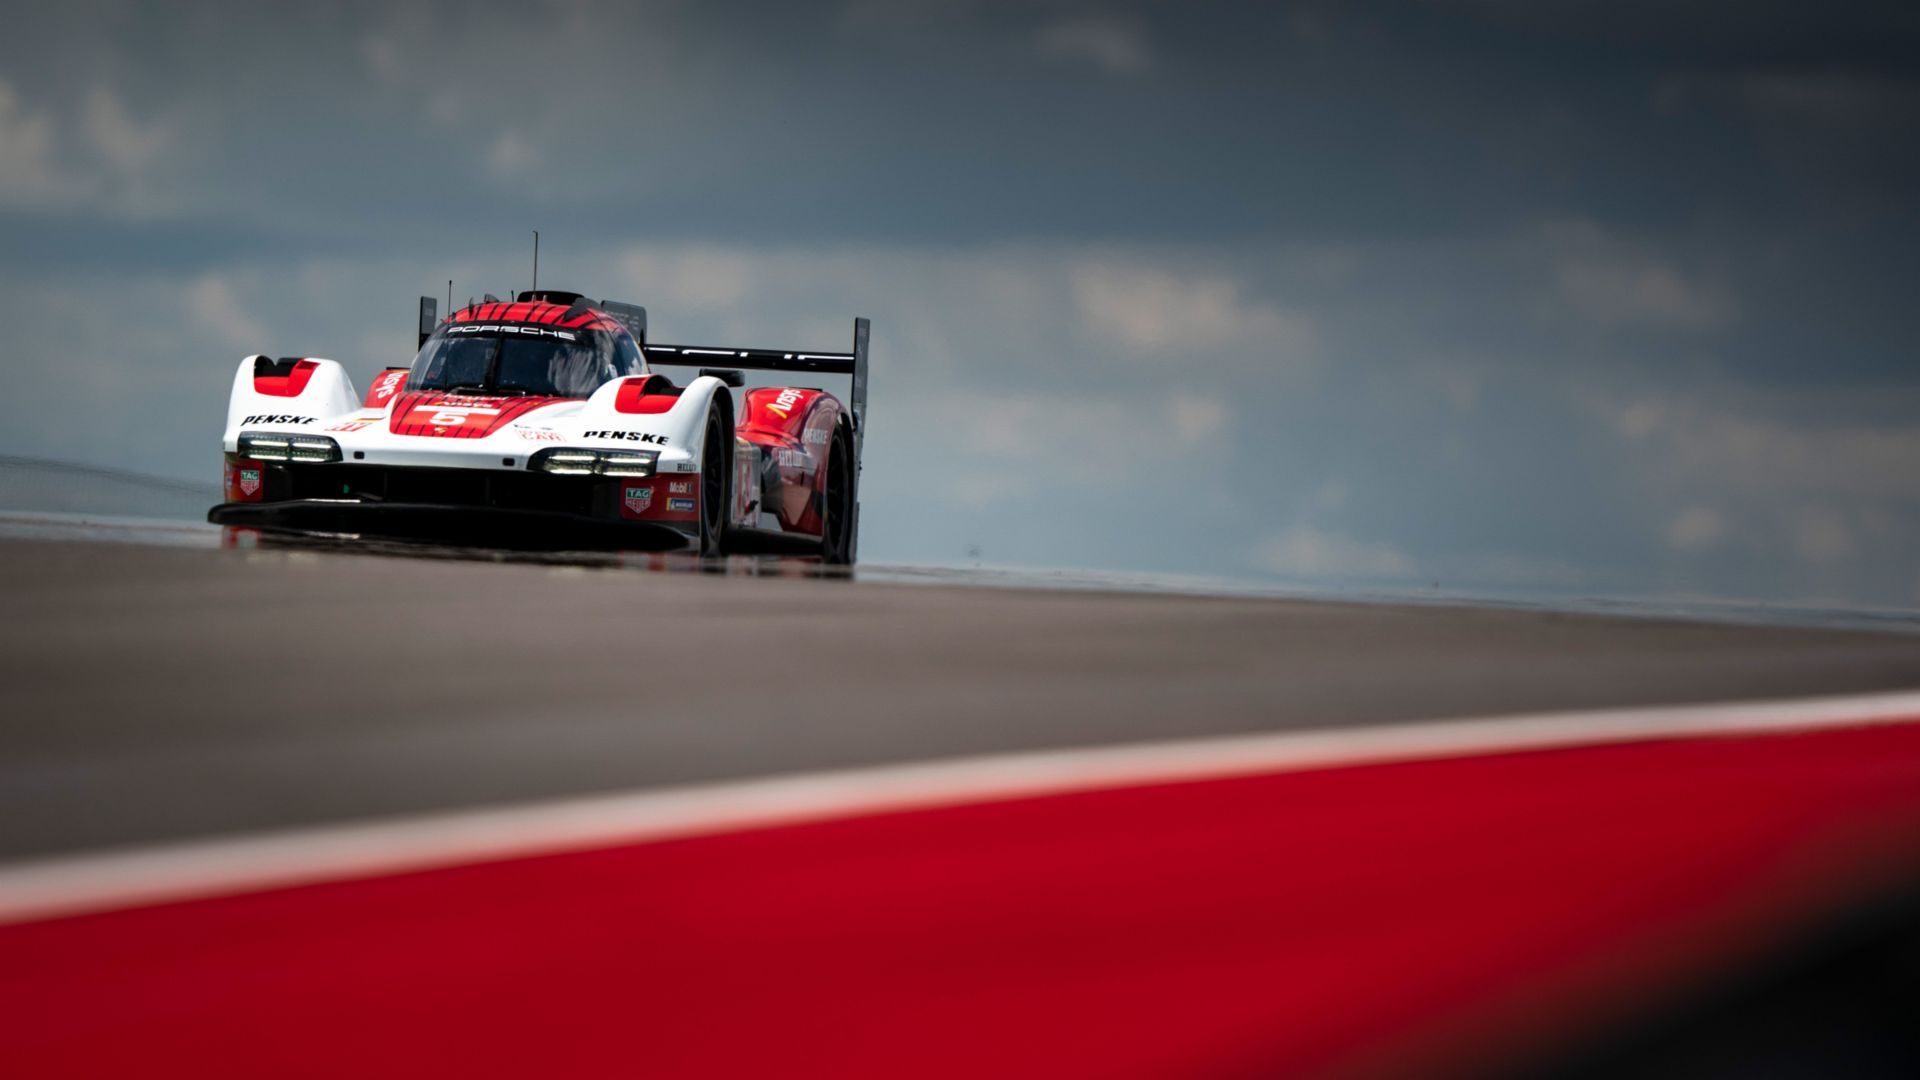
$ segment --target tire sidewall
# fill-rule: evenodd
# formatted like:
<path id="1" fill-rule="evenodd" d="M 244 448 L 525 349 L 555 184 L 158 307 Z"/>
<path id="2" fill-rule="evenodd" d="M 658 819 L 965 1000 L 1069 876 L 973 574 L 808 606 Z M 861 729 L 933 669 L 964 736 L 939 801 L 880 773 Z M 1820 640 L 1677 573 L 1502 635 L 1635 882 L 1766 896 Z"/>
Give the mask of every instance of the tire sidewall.
<path id="1" fill-rule="evenodd" d="M 723 412 L 716 404 L 710 407 L 703 435 L 699 537 L 699 552 L 702 557 L 717 557 L 724 554 L 732 464 L 730 450 L 732 440 Z M 720 479 L 717 487 L 708 480 L 716 473 Z"/>
<path id="2" fill-rule="evenodd" d="M 845 564 L 851 562 L 854 494 L 851 437 L 843 424 L 836 428 L 829 455 L 827 489 L 830 493 L 836 472 L 841 478 L 841 493 L 837 502 L 831 499 L 822 500 L 827 521 L 823 530 L 823 559 L 830 564 Z"/>

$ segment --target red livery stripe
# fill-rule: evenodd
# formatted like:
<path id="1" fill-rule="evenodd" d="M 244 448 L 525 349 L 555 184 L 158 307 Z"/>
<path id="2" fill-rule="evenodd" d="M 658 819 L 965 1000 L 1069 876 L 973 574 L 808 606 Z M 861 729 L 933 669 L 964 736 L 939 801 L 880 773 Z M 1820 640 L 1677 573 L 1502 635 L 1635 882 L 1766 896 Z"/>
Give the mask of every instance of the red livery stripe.
<path id="1" fill-rule="evenodd" d="M 613 332 L 623 329 L 623 324 L 599 311 L 590 308 L 568 317 L 569 306 L 539 302 L 492 302 L 462 309 L 449 317 L 448 323 L 499 322 L 556 325 L 572 329 L 586 329 Z"/>
<path id="2" fill-rule="evenodd" d="M 504 425 L 540 407 L 571 399 L 555 397 L 495 397 L 458 395 L 437 391 L 404 392 L 396 402 L 389 419 L 389 430 L 395 434 L 431 437 L 472 439 L 488 436 Z"/>

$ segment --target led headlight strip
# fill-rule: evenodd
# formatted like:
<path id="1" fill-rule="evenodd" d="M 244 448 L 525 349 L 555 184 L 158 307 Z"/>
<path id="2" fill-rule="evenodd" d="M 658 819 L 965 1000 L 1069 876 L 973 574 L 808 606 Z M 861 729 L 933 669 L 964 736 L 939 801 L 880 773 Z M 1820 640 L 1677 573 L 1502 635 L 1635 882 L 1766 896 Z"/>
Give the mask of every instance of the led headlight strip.
<path id="1" fill-rule="evenodd" d="M 256 460 L 302 463 L 327 463 L 341 461 L 341 452 L 337 443 L 331 438 L 313 435 L 269 433 L 242 433 L 238 438 L 238 451 L 242 456 Z"/>
<path id="2" fill-rule="evenodd" d="M 647 477 L 653 475 L 658 454 L 651 451 L 575 449 L 552 449 L 536 454 L 529 464 L 530 469 L 556 475 L 595 475 L 617 477 Z"/>

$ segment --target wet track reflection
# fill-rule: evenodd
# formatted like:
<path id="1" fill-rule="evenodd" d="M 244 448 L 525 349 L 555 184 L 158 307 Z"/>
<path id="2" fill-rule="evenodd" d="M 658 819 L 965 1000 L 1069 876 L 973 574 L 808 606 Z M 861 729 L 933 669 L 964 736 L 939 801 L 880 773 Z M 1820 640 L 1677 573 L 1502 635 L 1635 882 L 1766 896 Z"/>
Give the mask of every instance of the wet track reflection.
<path id="1" fill-rule="evenodd" d="M 828 565 L 816 557 L 774 554 L 742 554 L 707 560 L 688 552 L 633 549 L 587 542 L 591 537 L 574 536 L 543 544 L 519 534 L 506 543 L 449 542 L 444 538 L 377 537 L 356 533 L 304 532 L 243 526 L 216 526 L 188 520 L 54 512 L 0 510 L 0 538 L 303 552 L 332 556 L 388 557 L 451 562 L 537 565 L 665 574 L 1013 589 L 1308 601 L 1417 607 L 1449 607 L 1685 620 L 1742 625 L 1760 625 L 1920 634 L 1920 613 L 1907 610 L 1832 609 L 1683 598 L 1495 595 L 1434 589 L 1388 591 L 1335 584 L 1278 583 L 1191 574 L 972 565 L 917 565 L 863 561 L 853 567 Z"/>
<path id="2" fill-rule="evenodd" d="M 250 527 L 220 526 L 220 547 L 231 549 L 260 548 L 322 552 L 334 554 L 580 567 L 668 574 L 699 574 L 746 578 L 769 577 L 852 581 L 855 573 L 850 566 L 828 564 L 816 557 L 785 555 L 732 555 L 711 559 L 684 551 L 670 552 L 558 545 L 549 547 L 521 544 L 512 546 L 458 545 L 435 541 L 330 533 L 269 530 Z"/>
<path id="3" fill-rule="evenodd" d="M 693 553 L 582 546 L 576 543 L 498 545 L 336 533 L 265 529 L 247 526 L 214 526 L 182 521 L 55 513 L 0 513 L 0 538 L 135 543 L 145 545 L 253 550 L 302 551 L 332 555 L 578 567 L 669 574 L 701 574 L 733 577 L 799 578 L 850 581 L 856 576 L 850 567 L 827 564 L 817 557 L 747 554 L 705 559 Z"/>

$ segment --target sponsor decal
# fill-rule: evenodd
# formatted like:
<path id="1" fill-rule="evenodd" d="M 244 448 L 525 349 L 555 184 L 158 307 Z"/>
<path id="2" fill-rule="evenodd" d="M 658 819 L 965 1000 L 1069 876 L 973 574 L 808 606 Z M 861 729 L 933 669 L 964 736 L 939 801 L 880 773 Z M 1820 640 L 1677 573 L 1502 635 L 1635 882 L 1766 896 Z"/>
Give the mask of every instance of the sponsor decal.
<path id="1" fill-rule="evenodd" d="M 807 445 L 816 446 L 824 445 L 829 441 L 830 433 L 825 427 L 808 428 L 803 434 L 803 440 Z"/>
<path id="2" fill-rule="evenodd" d="M 314 417 L 280 414 L 257 414 L 243 417 L 242 425 L 259 424 L 278 424 L 299 425 L 310 424 L 316 421 Z"/>
<path id="3" fill-rule="evenodd" d="M 496 407 L 489 407 L 458 405 L 448 405 L 443 403 L 413 409 L 408 418 L 408 423 L 423 423 L 441 427 L 457 426 L 466 423 L 469 417 L 479 417 L 484 423 L 484 418 L 498 415 L 501 410 Z"/>
<path id="4" fill-rule="evenodd" d="M 671 494 L 691 494 L 693 490 L 693 481 L 669 481 L 667 486 L 668 490 Z"/>
<path id="5" fill-rule="evenodd" d="M 808 455 L 800 451 L 781 449 L 778 454 L 779 465 L 784 468 L 804 469 L 811 463 Z"/>
<path id="6" fill-rule="evenodd" d="M 582 433 L 582 438 L 597 438 L 638 442 L 661 445 L 665 445 L 667 440 L 665 435 L 626 431 L 602 430 L 589 430 Z"/>
<path id="7" fill-rule="evenodd" d="M 405 381 L 409 374 L 408 370 L 403 369 L 387 372 L 376 378 L 371 394 L 372 399 L 383 402 L 394 394 Z"/>
<path id="8" fill-rule="evenodd" d="M 649 508 L 652 500 L 653 490 L 649 485 L 644 487 L 624 487 L 624 493 L 623 504 L 627 510 L 633 513 L 642 513 Z"/>
<path id="9" fill-rule="evenodd" d="M 432 426 L 437 434 L 443 434 L 448 428 L 461 426 L 471 421 L 485 425 L 500 414 L 501 408 L 496 405 L 456 404 L 451 402 L 473 400 L 448 398 L 437 403 L 414 408 L 408 415 L 404 423 Z"/>
<path id="10" fill-rule="evenodd" d="M 787 418 L 793 406 L 804 397 L 805 391 L 793 388 L 784 389 L 766 408 L 770 411 L 783 418 Z"/>
<path id="11" fill-rule="evenodd" d="M 697 466 L 691 461 L 678 462 L 674 467 L 676 472 L 687 473 L 697 472 Z"/>
<path id="12" fill-rule="evenodd" d="M 666 505 L 670 511 L 681 511 L 690 512 L 696 509 L 696 500 L 689 498 L 669 498 Z"/>
<path id="13" fill-rule="evenodd" d="M 243 493 L 250 497 L 260 490 L 261 482 L 261 470 L 255 469 L 240 469 L 238 476 L 238 486 Z"/>
<path id="14" fill-rule="evenodd" d="M 534 396 L 506 400 L 494 396 L 440 394 L 428 391 L 405 393 L 396 400 L 391 412 L 391 428 L 396 434 L 471 439 L 486 437 L 512 422 L 527 420 L 537 423 L 540 418 L 526 416 L 551 400 Z"/>
<path id="15" fill-rule="evenodd" d="M 514 428 L 515 433 L 525 440 L 544 442 L 557 442 L 564 441 L 559 433 L 550 429 Z"/>
<path id="16" fill-rule="evenodd" d="M 524 326 L 508 324 L 454 324 L 446 328 L 447 335 L 492 332 L 504 334 L 516 334 L 534 337 L 551 337 L 570 342 L 577 340 L 577 334 L 573 331 L 559 330 L 538 326 Z"/>
<path id="17" fill-rule="evenodd" d="M 339 424 L 333 425 L 325 429 L 329 431 L 342 431 L 347 432 L 358 431 L 368 426 L 379 422 L 381 418 L 379 415 L 355 417 Z"/>

